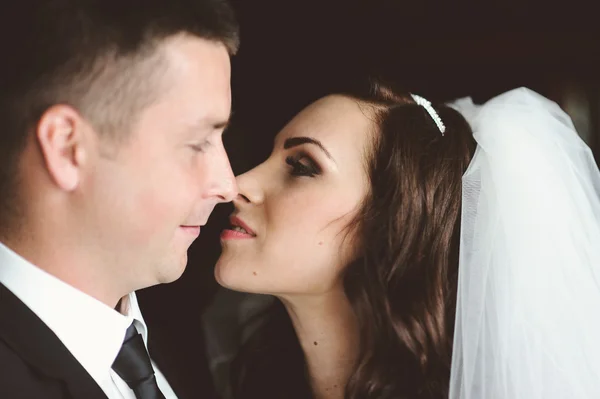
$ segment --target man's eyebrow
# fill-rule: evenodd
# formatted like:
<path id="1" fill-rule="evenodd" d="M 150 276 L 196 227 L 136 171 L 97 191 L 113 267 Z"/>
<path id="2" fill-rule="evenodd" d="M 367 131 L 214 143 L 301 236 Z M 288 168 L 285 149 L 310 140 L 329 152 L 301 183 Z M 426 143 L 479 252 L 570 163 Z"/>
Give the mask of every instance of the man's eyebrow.
<path id="1" fill-rule="evenodd" d="M 223 121 L 213 124 L 213 129 L 216 130 L 223 130 L 225 134 L 231 125 L 231 122 L 234 114 L 232 110 L 227 119 Z"/>
<path id="2" fill-rule="evenodd" d="M 224 121 L 213 124 L 213 129 L 215 130 L 219 130 L 227 128 L 229 125 L 229 120 L 225 121 Z"/>
<path id="3" fill-rule="evenodd" d="M 328 158 L 335 162 L 335 161 L 331 154 L 319 140 L 309 137 L 301 136 L 299 137 L 294 137 L 286 139 L 283 146 L 285 150 L 291 148 L 301 145 L 306 144 L 312 144 L 316 146 L 322 150 Z"/>
<path id="4" fill-rule="evenodd" d="M 211 130 L 226 130 L 231 125 L 232 113 L 225 119 L 213 119 L 213 121 L 204 119 L 200 119 L 193 123 L 188 126 L 189 130 L 193 132 L 194 131 L 202 130 L 204 132 L 207 127 Z"/>

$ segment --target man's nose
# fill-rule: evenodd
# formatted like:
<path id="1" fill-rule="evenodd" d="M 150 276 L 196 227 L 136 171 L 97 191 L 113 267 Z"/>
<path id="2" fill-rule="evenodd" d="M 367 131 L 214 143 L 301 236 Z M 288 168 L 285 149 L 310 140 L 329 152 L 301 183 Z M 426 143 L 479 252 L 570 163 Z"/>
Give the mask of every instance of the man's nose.
<path id="1" fill-rule="evenodd" d="M 209 196 L 218 198 L 218 202 L 231 202 L 238 194 L 238 186 L 226 152 L 224 148 L 221 148 L 218 155 L 212 160 L 215 164 L 211 165 L 214 172 L 213 181 Z"/>

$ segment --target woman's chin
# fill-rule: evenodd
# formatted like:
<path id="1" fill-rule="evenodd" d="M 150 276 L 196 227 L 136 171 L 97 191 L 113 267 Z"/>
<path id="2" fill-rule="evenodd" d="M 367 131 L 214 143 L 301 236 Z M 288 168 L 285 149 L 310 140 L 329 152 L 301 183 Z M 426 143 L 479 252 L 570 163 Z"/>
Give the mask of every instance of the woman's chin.
<path id="1" fill-rule="evenodd" d="M 214 269 L 214 277 L 218 284 L 226 288 L 229 288 L 226 277 L 224 271 L 223 272 L 224 267 L 222 266 L 221 259 L 219 259 Z"/>
<path id="2" fill-rule="evenodd" d="M 239 269 L 235 267 L 221 257 L 217 263 L 214 270 L 214 276 L 217 283 L 223 287 L 234 291 L 245 292 L 253 292 L 249 286 L 248 282 L 249 276 L 243 276 Z"/>

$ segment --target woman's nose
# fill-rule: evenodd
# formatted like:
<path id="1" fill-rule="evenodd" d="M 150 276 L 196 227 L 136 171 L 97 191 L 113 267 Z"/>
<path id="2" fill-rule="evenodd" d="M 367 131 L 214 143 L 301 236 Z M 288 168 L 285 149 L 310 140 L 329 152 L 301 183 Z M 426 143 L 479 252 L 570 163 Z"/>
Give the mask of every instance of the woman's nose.
<path id="1" fill-rule="evenodd" d="M 236 180 L 239 192 L 234 201 L 235 205 L 252 204 L 257 205 L 262 203 L 264 199 L 264 191 L 262 186 L 261 165 L 260 165 L 241 175 L 237 176 Z"/>

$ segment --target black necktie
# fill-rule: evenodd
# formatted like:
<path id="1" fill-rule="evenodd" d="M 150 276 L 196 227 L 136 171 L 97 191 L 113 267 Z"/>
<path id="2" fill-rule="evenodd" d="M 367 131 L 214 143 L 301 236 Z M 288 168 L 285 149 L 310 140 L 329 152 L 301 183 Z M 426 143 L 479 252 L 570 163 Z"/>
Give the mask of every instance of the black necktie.
<path id="1" fill-rule="evenodd" d="M 158 386 L 156 380 L 149 355 L 144 344 L 142 337 L 137 331 L 133 324 L 127 330 L 123 345 L 112 366 L 113 370 L 123 379 L 134 392 L 137 399 L 165 399 Z"/>

